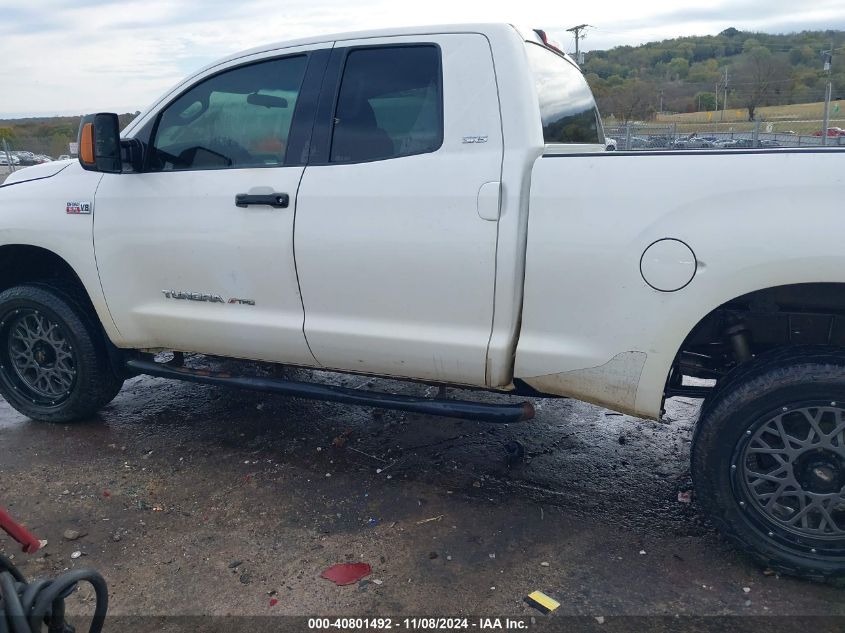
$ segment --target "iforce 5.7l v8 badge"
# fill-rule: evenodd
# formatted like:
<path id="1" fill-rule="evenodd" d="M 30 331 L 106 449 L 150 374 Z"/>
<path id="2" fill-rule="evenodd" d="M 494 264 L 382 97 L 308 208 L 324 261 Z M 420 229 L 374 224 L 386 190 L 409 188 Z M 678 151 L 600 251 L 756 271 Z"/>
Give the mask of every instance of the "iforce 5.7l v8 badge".
<path id="1" fill-rule="evenodd" d="M 67 202 L 66 207 L 66 213 L 75 215 L 84 214 L 91 214 L 91 204 L 88 202 Z"/>

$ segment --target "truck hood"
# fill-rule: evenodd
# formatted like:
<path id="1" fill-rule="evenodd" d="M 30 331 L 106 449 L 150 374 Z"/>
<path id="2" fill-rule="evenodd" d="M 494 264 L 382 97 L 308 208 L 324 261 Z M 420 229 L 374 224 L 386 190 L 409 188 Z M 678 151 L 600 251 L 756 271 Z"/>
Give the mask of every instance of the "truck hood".
<path id="1" fill-rule="evenodd" d="M 62 161 L 54 161 L 19 169 L 9 175 L 0 187 L 22 182 L 47 178 L 54 176 L 72 164 L 75 160 L 66 160 Z"/>

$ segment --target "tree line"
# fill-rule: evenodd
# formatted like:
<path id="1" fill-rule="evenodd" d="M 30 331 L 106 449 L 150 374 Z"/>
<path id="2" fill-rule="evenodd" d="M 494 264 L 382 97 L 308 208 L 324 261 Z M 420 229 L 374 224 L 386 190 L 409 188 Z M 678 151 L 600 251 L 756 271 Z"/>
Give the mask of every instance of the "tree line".
<path id="1" fill-rule="evenodd" d="M 66 117 L 47 117 L 0 120 L 0 149 L 2 149 L 2 140 L 6 140 L 11 150 L 21 150 L 30 151 L 36 154 L 44 154 L 55 158 L 60 155 L 69 154 L 69 143 L 77 139 L 81 116 L 70 116 Z M 139 113 L 119 114 L 121 129 L 134 119 Z"/>
<path id="2" fill-rule="evenodd" d="M 635 46 L 623 46 L 586 53 L 583 70 L 595 94 L 603 116 L 614 116 L 624 121 L 649 119 L 655 112 L 683 112 L 712 111 L 723 107 L 726 97 L 730 108 L 746 109 L 750 120 L 755 120 L 758 107 L 822 101 L 829 76 L 833 84 L 833 99 L 845 98 L 845 32 L 831 30 L 781 34 L 746 32 L 729 28 L 714 36 L 683 37 Z M 824 61 L 823 52 L 833 49 L 833 62 L 830 75 L 823 70 Z"/>

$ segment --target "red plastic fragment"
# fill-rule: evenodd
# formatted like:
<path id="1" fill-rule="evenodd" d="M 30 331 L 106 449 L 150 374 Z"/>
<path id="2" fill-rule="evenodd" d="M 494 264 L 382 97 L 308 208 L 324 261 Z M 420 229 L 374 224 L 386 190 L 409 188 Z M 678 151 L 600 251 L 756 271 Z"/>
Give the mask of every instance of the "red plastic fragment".
<path id="1" fill-rule="evenodd" d="M 366 563 L 343 563 L 333 565 L 322 572 L 321 577 L 329 580 L 340 586 L 352 584 L 371 574 L 372 570 L 370 565 Z"/>
<path id="2" fill-rule="evenodd" d="M 0 508 L 0 528 L 21 545 L 25 553 L 35 553 L 41 546 L 40 541 L 25 528 L 13 520 L 11 516 L 2 508 Z"/>
<path id="3" fill-rule="evenodd" d="M 272 598 L 269 602 L 269 606 L 272 607 L 276 606 L 278 603 L 278 599 L 274 598 Z"/>

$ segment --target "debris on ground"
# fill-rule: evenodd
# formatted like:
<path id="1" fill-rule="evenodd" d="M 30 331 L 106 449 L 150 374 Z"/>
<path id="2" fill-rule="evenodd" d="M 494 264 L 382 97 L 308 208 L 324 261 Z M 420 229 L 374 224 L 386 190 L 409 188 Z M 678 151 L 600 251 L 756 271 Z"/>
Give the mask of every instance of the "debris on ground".
<path id="1" fill-rule="evenodd" d="M 342 433 L 333 439 L 332 446 L 336 449 L 340 449 L 344 448 L 348 441 L 352 433 L 352 429 L 346 429 Z"/>
<path id="2" fill-rule="evenodd" d="M 326 569 L 321 573 L 321 577 L 331 581 L 339 586 L 343 586 L 353 584 L 364 578 L 372 573 L 371 565 L 365 563 L 342 563 L 333 565 Z"/>
<path id="3" fill-rule="evenodd" d="M 427 523 L 436 521 L 440 521 L 443 517 L 445 515 L 439 515 L 434 517 L 433 517 L 419 521 L 415 524 L 420 525 Z"/>
<path id="4" fill-rule="evenodd" d="M 63 532 L 63 536 L 65 540 L 74 541 L 85 535 L 79 531 L 71 529 L 68 529 Z"/>
<path id="5" fill-rule="evenodd" d="M 644 550 L 640 550 L 639 553 L 641 555 L 646 555 L 646 551 Z"/>
<path id="6" fill-rule="evenodd" d="M 81 557 L 82 556 L 82 552 L 80 551 L 75 551 L 71 554 L 71 558 L 73 559 L 77 559 Z"/>
<path id="7" fill-rule="evenodd" d="M 560 605 L 558 601 L 540 591 L 533 591 L 523 600 L 528 604 L 542 613 L 547 614 L 557 609 Z"/>
<path id="8" fill-rule="evenodd" d="M 242 565 L 243 561 L 237 559 L 232 561 L 228 564 L 229 569 L 235 569 L 241 565 Z"/>
<path id="9" fill-rule="evenodd" d="M 550 563 L 546 561 L 544 561 L 539 564 L 543 567 L 550 567 Z"/>
<path id="10" fill-rule="evenodd" d="M 691 503 L 692 499 L 692 491 L 691 490 L 687 491 L 679 491 L 677 497 L 678 502 L 687 504 Z"/>

